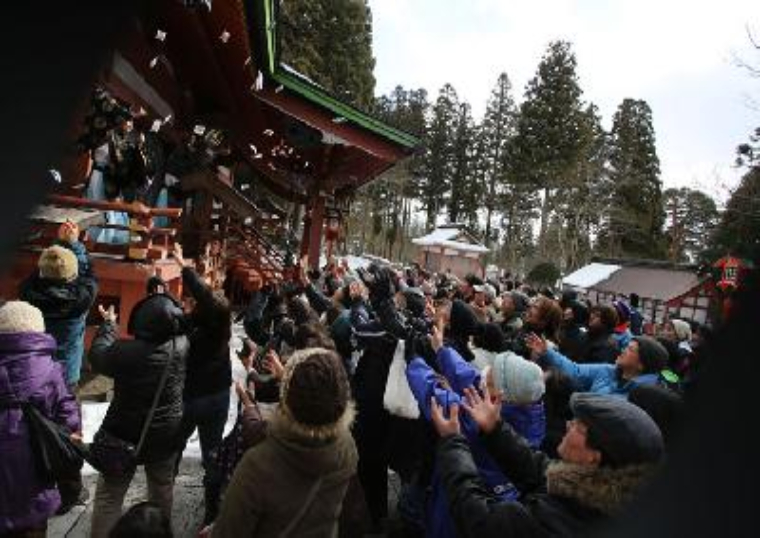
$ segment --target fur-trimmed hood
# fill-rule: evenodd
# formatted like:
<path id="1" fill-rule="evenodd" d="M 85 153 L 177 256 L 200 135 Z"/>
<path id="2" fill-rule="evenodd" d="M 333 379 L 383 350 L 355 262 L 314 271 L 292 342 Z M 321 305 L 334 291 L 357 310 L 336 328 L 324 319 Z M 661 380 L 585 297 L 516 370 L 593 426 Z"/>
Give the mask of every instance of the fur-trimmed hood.
<path id="1" fill-rule="evenodd" d="M 651 475 L 656 467 L 649 464 L 623 466 L 615 468 L 603 466 L 597 467 L 585 466 L 563 462 L 552 462 L 545 473 L 548 494 L 574 499 L 584 506 L 595 509 L 607 515 L 614 515 L 628 502 Z"/>
<path id="2" fill-rule="evenodd" d="M 345 433 L 349 433 L 356 414 L 353 401 L 349 401 L 344 412 L 338 421 L 331 424 L 315 427 L 300 423 L 294 417 L 282 400 L 277 406 L 269 425 L 269 431 L 281 437 L 308 444 L 322 444 L 336 438 Z"/>

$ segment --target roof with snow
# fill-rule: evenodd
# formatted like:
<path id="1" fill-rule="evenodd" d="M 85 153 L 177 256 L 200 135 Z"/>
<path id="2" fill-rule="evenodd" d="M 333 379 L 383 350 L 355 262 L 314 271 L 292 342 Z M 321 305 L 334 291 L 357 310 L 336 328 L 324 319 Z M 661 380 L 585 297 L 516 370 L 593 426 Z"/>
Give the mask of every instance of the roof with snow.
<path id="1" fill-rule="evenodd" d="M 635 293 L 644 298 L 667 301 L 685 294 L 702 283 L 702 279 L 691 266 L 684 266 L 641 260 L 622 260 L 612 261 L 606 260 L 591 263 L 564 277 L 562 281 L 564 286 L 624 295 Z"/>
<path id="2" fill-rule="evenodd" d="M 599 263 L 592 263 L 579 269 L 563 278 L 562 283 L 569 286 L 583 288 L 589 288 L 609 278 L 614 273 L 619 270 L 622 266 Z"/>
<path id="3" fill-rule="evenodd" d="M 412 242 L 416 245 L 424 247 L 444 247 L 467 252 L 484 253 L 489 252 L 489 249 L 480 243 L 459 224 L 451 224 L 438 227 L 425 236 L 413 239 Z"/>

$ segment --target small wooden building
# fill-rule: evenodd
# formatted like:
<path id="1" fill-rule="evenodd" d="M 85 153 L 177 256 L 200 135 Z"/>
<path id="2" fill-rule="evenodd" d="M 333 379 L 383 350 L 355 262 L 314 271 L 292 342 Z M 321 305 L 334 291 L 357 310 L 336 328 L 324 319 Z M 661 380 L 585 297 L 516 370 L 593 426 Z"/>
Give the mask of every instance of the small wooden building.
<path id="1" fill-rule="evenodd" d="M 480 257 L 490 250 L 480 243 L 465 229 L 464 225 L 454 223 L 441 226 L 424 236 L 411 240 L 418 248 L 418 262 L 426 271 L 444 273 L 449 272 L 461 278 L 470 273 L 484 275 L 484 266 Z"/>
<path id="2" fill-rule="evenodd" d="M 710 315 L 713 281 L 709 276 L 699 275 L 697 266 L 650 260 L 631 260 L 595 258 L 591 263 L 565 276 L 562 280 L 563 288 L 581 292 L 593 303 L 608 303 L 619 298 L 628 301 L 630 294 L 635 293 L 640 297 L 639 309 L 647 322 L 660 323 L 671 317 L 694 320 L 700 323 L 709 322 Z"/>

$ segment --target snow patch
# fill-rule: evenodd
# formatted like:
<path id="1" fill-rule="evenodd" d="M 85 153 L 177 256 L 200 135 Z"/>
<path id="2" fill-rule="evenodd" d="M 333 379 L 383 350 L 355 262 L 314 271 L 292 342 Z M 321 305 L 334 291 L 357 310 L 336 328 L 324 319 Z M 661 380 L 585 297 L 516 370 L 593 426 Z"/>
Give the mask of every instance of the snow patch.
<path id="1" fill-rule="evenodd" d="M 581 288 L 588 288 L 608 279 L 616 272 L 622 268 L 618 265 L 598 263 L 595 262 L 585 266 L 564 277 L 562 281 L 563 285 Z"/>

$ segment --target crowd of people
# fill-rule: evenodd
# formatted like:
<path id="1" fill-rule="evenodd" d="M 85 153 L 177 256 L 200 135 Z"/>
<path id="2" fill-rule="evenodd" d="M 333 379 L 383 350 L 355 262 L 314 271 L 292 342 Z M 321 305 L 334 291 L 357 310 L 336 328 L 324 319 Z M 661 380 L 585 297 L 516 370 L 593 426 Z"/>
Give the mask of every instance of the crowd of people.
<path id="1" fill-rule="evenodd" d="M 88 451 L 92 465 L 99 470 L 91 527 L 92 536 L 170 536 L 174 485 L 184 446 L 197 428 L 202 452 L 205 513 L 202 536 L 357 536 L 389 532 L 388 472 L 396 472 L 400 481 L 395 532 L 402 536 L 454 537 L 582 535 L 620 511 L 664 461 L 684 415 L 685 402 L 698 378 L 702 345 L 710 330 L 675 318 L 656 325 L 642 318 L 634 297 L 593 305 L 571 292 L 559 294 L 505 279 L 485 281 L 474 275 L 428 274 L 417 266 L 401 271 L 375 264 L 355 271 L 338 262 L 310 270 L 303 259 L 291 281 L 267 285 L 253 294 L 246 309 L 236 314 L 222 291 L 211 288 L 176 247 L 173 257 L 182 268 L 183 296 L 174 298 L 156 276 L 146 282 L 146 297 L 132 309 L 123 339 L 114 307 L 99 301 L 96 276 L 75 224 L 62 225 L 57 243 L 41 252 L 38 271 L 22 284 L 18 300 L 3 302 L 0 311 L 0 536 L 44 536 L 48 519 L 83 500 L 81 475 L 53 481 L 40 478 L 30 446 L 33 441 L 20 403 L 30 403 L 81 443 L 81 413 L 75 398 L 83 365 L 85 317 L 96 307 L 102 319 L 87 355 L 87 367 L 114 380 L 113 399 Z M 122 514 L 124 499 L 138 466 L 145 466 L 149 500 Z M 224 435 L 232 391 L 237 394 L 239 417 L 231 431 Z M 247 373 L 245 383 L 232 381 L 232 361 L 239 360 Z M 245 331 L 242 348 L 236 347 L 231 328 L 240 321 Z"/>

